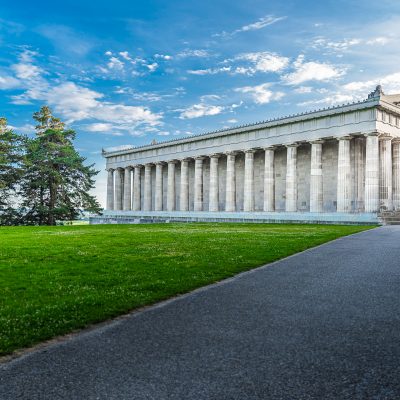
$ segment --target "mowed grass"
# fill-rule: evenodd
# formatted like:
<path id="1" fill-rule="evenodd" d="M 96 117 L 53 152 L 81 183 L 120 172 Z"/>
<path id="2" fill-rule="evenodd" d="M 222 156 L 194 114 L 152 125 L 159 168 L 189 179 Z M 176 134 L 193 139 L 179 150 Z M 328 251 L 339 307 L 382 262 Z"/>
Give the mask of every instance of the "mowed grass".
<path id="1" fill-rule="evenodd" d="M 364 230 L 371 227 L 312 225 L 213 224 L 159 224 L 155 225 L 124 225 L 0 228 L 0 354 L 4 355 L 13 351 L 121 314 L 126 312 L 231 276 L 235 274 L 309 248 L 339 237 Z"/>

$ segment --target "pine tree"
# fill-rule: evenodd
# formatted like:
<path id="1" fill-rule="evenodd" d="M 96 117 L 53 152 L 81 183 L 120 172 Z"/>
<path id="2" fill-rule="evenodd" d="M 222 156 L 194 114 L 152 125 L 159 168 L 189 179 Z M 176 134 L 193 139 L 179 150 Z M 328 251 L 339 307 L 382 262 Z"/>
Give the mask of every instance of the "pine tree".
<path id="1" fill-rule="evenodd" d="M 0 120 L 0 225 L 8 225 L 16 223 L 19 216 L 19 212 L 17 204 L 17 196 L 16 192 L 22 173 L 21 163 L 22 163 L 25 142 L 25 138 L 16 134 L 8 127 L 6 118 L 1 117 Z"/>
<path id="2" fill-rule="evenodd" d="M 27 142 L 26 155 L 24 163 L 24 173 L 20 193 L 23 200 L 23 205 L 28 210 L 25 216 L 25 220 L 27 224 L 54 225 L 58 221 L 75 219 L 81 210 L 100 212 L 100 206 L 95 197 L 88 192 L 94 187 L 94 177 L 98 174 L 93 165 L 84 166 L 85 158 L 80 156 L 74 147 L 73 142 L 76 136 L 74 131 L 70 129 L 65 129 L 65 125 L 57 118 L 53 116 L 49 107 L 45 106 L 32 117 L 38 123 L 36 127 L 37 132 L 36 137 Z"/>

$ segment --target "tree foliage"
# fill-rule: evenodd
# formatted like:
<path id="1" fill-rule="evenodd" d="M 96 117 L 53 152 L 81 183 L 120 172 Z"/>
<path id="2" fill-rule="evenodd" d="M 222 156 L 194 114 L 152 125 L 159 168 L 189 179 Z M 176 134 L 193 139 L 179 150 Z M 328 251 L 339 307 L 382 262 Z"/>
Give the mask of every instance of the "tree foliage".
<path id="1" fill-rule="evenodd" d="M 8 127 L 6 118 L 0 118 L 0 225 L 10 225 L 17 223 L 19 214 L 12 206 L 17 196 L 17 188 L 23 172 L 22 169 L 22 165 L 24 146 L 26 142 L 26 138 L 16 134 Z"/>
<path id="2" fill-rule="evenodd" d="M 45 106 L 32 117 L 37 121 L 35 138 L 16 141 L 19 151 L 13 152 L 12 147 L 13 139 L 4 140 L 0 155 L 5 172 L 1 185 L 12 187 L 18 186 L 18 194 L 20 201 L 18 209 L 22 215 L 19 223 L 41 225 L 55 225 L 56 221 L 71 220 L 76 218 L 82 210 L 99 213 L 100 206 L 96 199 L 89 192 L 94 186 L 94 178 L 98 172 L 94 169 L 94 165 L 84 165 L 86 159 L 75 150 L 73 143 L 76 135 L 74 131 L 66 128 L 63 122 L 53 116 L 49 107 Z M 4 129 L 8 136 L 15 134 Z M 18 174 L 14 170 L 19 162 Z M 2 214 L 11 215 L 9 211 Z"/>

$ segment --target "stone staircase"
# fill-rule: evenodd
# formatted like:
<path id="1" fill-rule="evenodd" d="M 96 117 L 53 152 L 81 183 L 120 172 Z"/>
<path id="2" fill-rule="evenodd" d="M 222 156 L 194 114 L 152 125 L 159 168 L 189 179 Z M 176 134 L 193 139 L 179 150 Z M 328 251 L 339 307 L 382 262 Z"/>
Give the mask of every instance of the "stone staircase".
<path id="1" fill-rule="evenodd" d="M 400 211 L 381 211 L 378 216 L 380 219 L 383 225 L 400 225 Z"/>

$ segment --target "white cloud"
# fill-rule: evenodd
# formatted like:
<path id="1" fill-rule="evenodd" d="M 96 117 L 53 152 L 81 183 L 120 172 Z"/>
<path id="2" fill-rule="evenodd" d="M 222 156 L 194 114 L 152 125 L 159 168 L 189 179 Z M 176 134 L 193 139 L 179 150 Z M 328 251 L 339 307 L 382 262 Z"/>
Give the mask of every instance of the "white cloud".
<path id="1" fill-rule="evenodd" d="M 33 101 L 39 101 L 48 104 L 53 107 L 55 112 L 68 120 L 68 123 L 79 121 L 92 119 L 96 121 L 97 125 L 93 125 L 91 129 L 96 129 L 100 133 L 102 128 L 111 128 L 111 126 L 106 124 L 112 124 L 113 130 L 118 129 L 131 130 L 136 127 L 141 125 L 148 126 L 154 126 L 161 125 L 162 114 L 153 113 L 148 107 L 138 106 L 133 106 L 109 102 L 103 100 L 104 96 L 103 94 L 69 81 L 53 84 L 42 76 L 47 73 L 35 65 L 31 56 L 32 62 L 27 62 L 29 56 L 24 53 L 20 58 L 21 62 L 12 67 L 16 75 L 19 79 L 20 85 L 26 92 L 13 97 L 13 104 L 27 104 Z"/>
<path id="2" fill-rule="evenodd" d="M 242 93 L 249 94 L 254 102 L 258 104 L 264 104 L 268 103 L 272 101 L 281 99 L 285 94 L 281 92 L 273 92 L 269 89 L 271 85 L 270 83 L 264 83 L 264 84 L 253 86 L 247 86 L 235 89 L 236 92 L 240 92 Z"/>
<path id="3" fill-rule="evenodd" d="M 182 111 L 179 117 L 181 119 L 189 119 L 220 114 L 224 109 L 224 107 L 215 105 L 211 105 L 202 103 L 198 104 L 193 105 Z"/>
<path id="4" fill-rule="evenodd" d="M 191 57 L 206 58 L 211 56 L 211 54 L 208 50 L 202 49 L 186 49 L 184 50 L 178 54 L 178 57 L 182 58 Z"/>
<path id="5" fill-rule="evenodd" d="M 332 79 L 337 78 L 345 74 L 345 69 L 337 67 L 327 63 L 315 62 L 314 61 L 308 62 L 304 62 L 304 56 L 301 54 L 293 64 L 295 71 L 284 76 L 283 79 L 286 83 L 292 85 L 297 85 L 309 81 L 328 81 Z"/>
<path id="6" fill-rule="evenodd" d="M 157 58 L 165 60 L 171 60 L 173 57 L 169 55 L 157 54 L 155 54 L 154 57 Z"/>
<path id="7" fill-rule="evenodd" d="M 29 79 L 33 79 L 39 77 L 43 72 L 40 68 L 32 64 L 24 62 L 22 62 L 12 66 L 12 69 L 15 71 L 16 77 L 25 80 Z"/>
<path id="8" fill-rule="evenodd" d="M 232 59 L 225 59 L 222 64 L 231 63 L 233 65 L 195 70 L 188 70 L 187 73 L 194 75 L 212 75 L 220 73 L 240 74 L 253 75 L 258 72 L 268 73 L 269 72 L 279 72 L 288 66 L 289 62 L 289 58 L 281 56 L 275 53 L 267 52 L 254 52 L 250 53 L 246 53 L 240 54 Z M 240 65 L 235 67 L 234 64 L 238 62 L 242 62 L 246 62 L 246 65 Z"/>
<path id="9" fill-rule="evenodd" d="M 362 40 L 357 38 L 347 39 L 346 38 L 342 40 L 338 41 L 330 41 L 325 38 L 321 37 L 314 40 L 313 45 L 314 48 L 321 48 L 330 50 L 336 52 L 340 52 L 348 50 L 350 47 L 361 44 L 363 42 Z"/>
<path id="10" fill-rule="evenodd" d="M 104 54 L 109 57 L 107 64 L 107 68 L 101 67 L 101 66 L 97 68 L 104 74 L 113 74 L 117 77 L 120 75 L 126 77 L 128 73 L 134 77 L 143 76 L 147 74 L 151 73 L 157 70 L 160 65 L 152 59 L 147 59 L 140 57 L 132 58 L 128 51 L 122 51 L 118 52 L 118 56 L 114 55 L 111 51 L 108 51 Z"/>
<path id="11" fill-rule="evenodd" d="M 286 18 L 287 17 L 276 17 L 269 15 L 268 15 L 261 18 L 257 21 L 248 25 L 246 25 L 235 31 L 236 33 L 238 32 L 242 32 L 261 29 L 272 24 L 273 24 Z"/>
<path id="12" fill-rule="evenodd" d="M 300 94 L 311 93 L 313 90 L 313 88 L 308 86 L 300 86 L 302 87 L 295 88 L 293 91 L 296 93 Z"/>
<path id="13" fill-rule="evenodd" d="M 340 53 L 348 50 L 352 47 L 359 45 L 386 45 L 392 39 L 384 35 L 379 37 L 375 37 L 367 40 L 365 39 L 354 38 L 348 39 L 346 38 L 342 40 L 335 41 L 329 40 L 323 37 L 319 37 L 314 40 L 312 44 L 312 47 L 319 50 L 321 49 L 330 51 L 336 53 Z"/>
<path id="14" fill-rule="evenodd" d="M 35 131 L 35 126 L 31 124 L 23 124 L 25 125 L 15 126 L 10 125 L 10 128 L 14 131 L 20 134 L 26 134 L 24 135 L 33 134 Z"/>
<path id="15" fill-rule="evenodd" d="M 195 75 L 212 75 L 220 73 L 229 72 L 231 71 L 231 67 L 221 67 L 217 68 L 212 68 L 197 70 L 190 70 L 186 71 L 190 74 Z"/>
<path id="16" fill-rule="evenodd" d="M 121 60 L 116 57 L 112 56 L 113 57 L 110 57 L 109 61 L 107 64 L 108 68 L 111 69 L 117 70 L 121 70 L 124 68 L 124 64 Z"/>
<path id="17" fill-rule="evenodd" d="M 298 106 L 306 106 L 323 105 L 327 105 L 331 106 L 334 105 L 347 103 L 352 102 L 355 100 L 355 96 L 347 94 L 333 94 L 333 95 L 325 97 L 325 98 L 318 100 L 312 100 L 304 102 L 298 103 Z"/>
<path id="18" fill-rule="evenodd" d="M 123 52 L 119 52 L 119 55 L 126 60 L 130 61 L 131 60 L 131 56 L 130 58 L 128 51 L 121 51 Z"/>
<path id="19" fill-rule="evenodd" d="M 89 124 L 85 126 L 85 129 L 90 132 L 106 132 L 111 130 L 112 128 L 113 130 L 113 125 L 112 125 L 108 123 L 92 123 L 94 124 Z"/>
<path id="20" fill-rule="evenodd" d="M 243 105 L 243 101 L 240 101 L 240 102 L 236 104 L 234 102 L 231 106 L 232 111 L 234 109 L 242 106 Z"/>
<path id="21" fill-rule="evenodd" d="M 3 75 L 4 76 L 0 76 L 0 90 L 5 90 L 10 89 L 17 88 L 20 84 L 19 80 L 11 76 Z"/>
<path id="22" fill-rule="evenodd" d="M 396 94 L 400 92 L 400 73 L 394 73 L 363 81 L 355 81 L 345 84 L 335 92 L 330 92 L 325 89 L 319 89 L 315 90 L 317 93 L 326 94 L 324 98 L 315 100 L 311 100 L 299 103 L 300 106 L 329 105 L 341 104 L 366 99 L 369 93 L 374 90 L 378 84 L 382 85 L 383 89 L 386 94 Z"/>
<path id="23" fill-rule="evenodd" d="M 400 72 L 396 73 L 390 74 L 373 79 L 365 81 L 355 81 L 345 84 L 342 88 L 347 91 L 365 94 L 365 97 L 371 91 L 379 84 L 383 86 L 383 90 L 388 94 L 395 94 L 400 92 Z"/>
<path id="24" fill-rule="evenodd" d="M 221 96 L 213 94 L 207 94 L 209 95 L 204 95 L 200 97 L 200 101 L 203 103 L 210 101 L 214 101 L 222 99 L 221 98 Z"/>
<path id="25" fill-rule="evenodd" d="M 378 37 L 371 39 L 367 41 L 366 42 L 367 45 L 385 45 L 391 41 L 391 39 L 387 37 L 385 37 L 381 36 L 383 37 Z"/>
<path id="26" fill-rule="evenodd" d="M 271 15 L 267 15 L 263 17 L 261 17 L 258 21 L 242 26 L 242 27 L 231 32 L 227 32 L 223 31 L 222 33 L 218 33 L 213 35 L 215 37 L 231 37 L 239 33 L 244 32 L 258 30 L 282 20 L 286 18 L 287 17 L 276 17 Z"/>
<path id="27" fill-rule="evenodd" d="M 234 118 L 230 119 L 226 121 L 227 123 L 234 124 L 238 123 L 238 120 Z"/>
<path id="28" fill-rule="evenodd" d="M 243 60 L 251 62 L 254 66 L 246 68 L 242 67 L 238 67 L 235 72 L 240 73 L 249 74 L 253 74 L 256 72 L 278 72 L 282 70 L 288 66 L 289 62 L 289 58 L 277 55 L 278 54 L 267 52 L 253 52 L 251 53 L 245 53 L 237 56 L 234 60 Z"/>
<path id="29" fill-rule="evenodd" d="M 158 63 L 154 62 L 154 63 L 144 65 L 147 67 L 150 72 L 154 72 L 158 67 Z"/>

